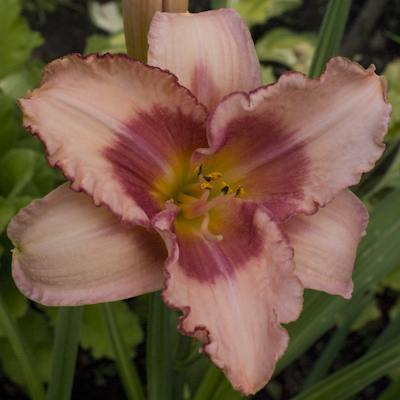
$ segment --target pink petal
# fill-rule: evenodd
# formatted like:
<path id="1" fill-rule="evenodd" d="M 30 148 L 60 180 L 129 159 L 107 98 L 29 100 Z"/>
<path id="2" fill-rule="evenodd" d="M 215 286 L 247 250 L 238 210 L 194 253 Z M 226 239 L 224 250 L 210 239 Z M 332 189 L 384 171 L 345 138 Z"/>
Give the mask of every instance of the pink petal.
<path id="1" fill-rule="evenodd" d="M 182 310 L 184 314 L 180 321 L 179 330 L 204 342 L 201 351 L 223 370 L 235 389 L 239 390 L 244 394 L 255 393 L 267 383 L 273 373 L 276 363 L 287 347 L 289 339 L 287 332 L 279 325 L 297 319 L 302 307 L 303 286 L 294 274 L 293 251 L 279 224 L 272 220 L 269 211 L 253 202 L 236 199 L 224 205 L 222 209 L 210 212 L 211 217 L 210 230 L 213 234 L 223 234 L 223 240 L 217 243 L 206 241 L 198 229 L 200 221 L 188 220 L 178 217 L 175 224 L 176 234 L 172 225 L 179 208 L 171 203 L 152 221 L 166 242 L 169 253 L 165 266 L 168 277 L 165 283 L 166 288 L 163 292 L 164 301 L 171 307 Z"/>
<path id="2" fill-rule="evenodd" d="M 77 193 L 68 188 L 68 184 L 64 184 L 43 199 L 36 200 L 17 214 L 10 222 L 7 233 L 16 247 L 13 251 L 12 268 L 13 277 L 20 290 L 31 299 L 46 305 L 59 306 L 90 304 L 118 300 L 157 290 L 164 285 L 163 263 L 167 256 L 165 246 L 158 234 L 147 232 L 144 228 L 120 223 L 117 218 L 104 207 L 98 208 L 93 205 L 90 198 L 82 193 Z"/>
<path id="3" fill-rule="evenodd" d="M 262 203 L 282 220 L 294 214 L 314 214 L 317 210 L 317 205 L 323 206 L 332 200 L 335 195 L 345 188 L 358 182 L 362 173 L 372 169 L 376 160 L 380 157 L 385 147 L 382 143 L 390 119 L 391 107 L 386 98 L 387 81 L 375 74 L 373 66 L 366 70 L 359 65 L 341 57 L 335 57 L 330 60 L 321 78 L 309 80 L 305 75 L 296 72 L 284 74 L 276 84 L 261 88 L 248 95 L 244 93 L 235 93 L 227 97 L 217 106 L 208 119 L 208 138 L 211 149 L 200 149 L 193 159 L 193 165 L 203 162 L 205 171 L 217 171 L 223 174 L 225 181 L 236 187 L 240 183 L 244 188 L 247 198 Z M 217 154 L 208 159 L 203 155 Z"/>
<path id="4" fill-rule="evenodd" d="M 366 234 L 365 229 L 368 223 L 368 213 L 362 202 L 349 190 L 345 189 L 336 196 L 334 200 L 312 216 L 297 215 L 290 218 L 284 224 L 284 228 L 295 251 L 294 259 L 296 266 L 296 273 L 306 288 L 326 291 L 331 294 L 339 294 L 348 299 L 352 297 L 353 283 L 351 278 L 358 245 L 362 237 Z"/>
<path id="5" fill-rule="evenodd" d="M 262 85 L 261 71 L 251 36 L 247 27 L 234 9 L 221 9 L 216 11 L 212 11 L 195 14 L 179 14 L 157 13 L 152 22 L 149 34 L 149 44 L 148 63 L 170 71 L 178 76 L 180 83 L 192 91 L 197 98 L 211 110 L 224 96 L 235 91 L 243 91 L 248 92 Z"/>
<path id="6" fill-rule="evenodd" d="M 174 184 L 181 181 L 181 175 L 189 170 L 189 159 L 196 146 L 206 144 L 204 126 L 207 115 L 206 111 L 187 90 L 179 85 L 173 75 L 130 59 L 124 55 L 112 56 L 108 54 L 104 56 L 92 55 L 85 57 L 71 55 L 52 62 L 45 68 L 40 87 L 19 101 L 24 114 L 24 126 L 46 144 L 47 158 L 51 166 L 60 168 L 71 181 L 73 190 L 82 190 L 92 197 L 96 205 L 104 204 L 124 220 L 146 226 L 150 225 L 149 220 L 174 193 Z"/>

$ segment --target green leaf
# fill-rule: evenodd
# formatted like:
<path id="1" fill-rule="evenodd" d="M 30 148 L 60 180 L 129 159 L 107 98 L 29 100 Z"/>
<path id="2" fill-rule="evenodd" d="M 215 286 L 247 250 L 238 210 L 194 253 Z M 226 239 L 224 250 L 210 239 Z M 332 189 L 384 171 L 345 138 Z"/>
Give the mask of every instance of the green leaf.
<path id="1" fill-rule="evenodd" d="M 49 167 L 45 159 L 41 153 L 35 150 L 22 148 L 16 148 L 10 150 L 0 161 L 0 194 L 11 199 L 21 195 L 29 195 L 34 198 L 41 197 L 53 189 L 56 179 L 57 173 Z"/>
<path id="2" fill-rule="evenodd" d="M 388 81 L 388 101 L 392 104 L 393 108 L 393 112 L 392 114 L 388 133 L 385 138 L 386 141 L 392 140 L 400 137 L 400 58 L 398 58 L 393 61 L 387 64 L 383 73 Z"/>
<path id="3" fill-rule="evenodd" d="M 286 28 L 277 28 L 268 31 L 262 38 L 257 41 L 256 45 L 256 49 L 258 56 L 261 61 L 272 61 L 281 63 L 287 66 L 293 70 L 299 71 L 304 73 L 308 73 L 314 52 L 317 38 L 315 34 L 310 32 L 302 33 L 298 33 Z"/>
<path id="4" fill-rule="evenodd" d="M 0 180 L 1 184 L 0 191 L 3 196 L 7 197 L 11 197 L 19 195 L 28 183 L 33 179 L 35 164 L 35 155 L 34 151 L 27 149 L 11 149 L 0 161 Z"/>
<path id="5" fill-rule="evenodd" d="M 35 370 L 41 382 L 45 382 L 49 379 L 51 361 L 52 345 L 52 331 L 46 318 L 40 313 L 30 308 L 25 315 L 17 320 L 17 324 L 31 355 L 34 363 Z M 15 358 L 13 355 L 13 350 L 8 340 L 0 340 L 0 355 L 3 368 L 8 376 L 15 382 L 24 386 L 26 383 L 24 372 L 21 368 L 20 364 L 15 362 Z"/>
<path id="6" fill-rule="evenodd" d="M 170 345 L 170 309 L 162 302 L 159 291 L 152 294 L 149 310 L 149 315 L 147 329 L 147 347 L 146 358 L 147 378 L 148 400 L 172 400 L 173 388 L 172 384 L 173 372 L 172 352 Z"/>
<path id="7" fill-rule="evenodd" d="M 79 307 L 60 307 L 58 311 L 53 352 L 51 374 L 47 391 L 46 400 L 70 400 L 71 395 L 77 355 L 79 346 L 79 335 L 83 311 L 83 306 Z"/>
<path id="8" fill-rule="evenodd" d="M 271 66 L 267 66 L 261 65 L 262 79 L 263 86 L 271 84 L 276 82 L 276 77 L 273 71 L 273 67 Z"/>
<path id="9" fill-rule="evenodd" d="M 400 188 L 400 148 L 395 157 L 391 163 L 389 168 L 379 182 L 373 189 L 374 193 L 384 188 Z"/>
<path id="10" fill-rule="evenodd" d="M 86 46 L 84 52 L 85 55 L 93 53 L 105 54 L 106 53 L 116 54 L 121 53 L 127 53 L 124 34 L 123 32 L 108 36 L 96 34 L 89 36 L 86 40 Z"/>
<path id="11" fill-rule="evenodd" d="M 400 263 L 393 271 L 383 278 L 380 282 L 380 286 L 385 287 L 389 287 L 394 290 L 400 291 Z"/>
<path id="12" fill-rule="evenodd" d="M 400 380 L 397 381 L 392 383 L 383 393 L 377 400 L 395 400 L 400 398 Z"/>
<path id="13" fill-rule="evenodd" d="M 302 392 L 290 400 L 345 400 L 350 398 L 364 388 L 385 375 L 395 368 L 400 367 L 400 341 L 396 338 L 377 350 L 369 353 L 346 367 L 335 373 L 328 378 Z"/>
<path id="14" fill-rule="evenodd" d="M 309 76 L 311 78 L 320 76 L 329 58 L 335 55 L 338 55 L 340 51 L 340 46 L 351 6 L 352 0 L 330 0 L 319 34 L 316 48 L 310 69 Z"/>
<path id="15" fill-rule="evenodd" d="M 224 1 L 218 0 L 212 1 L 212 6 L 214 9 L 221 8 L 235 8 L 249 27 L 257 24 L 264 24 L 270 19 L 281 15 L 302 5 L 302 0 L 228 0 Z"/>
<path id="16" fill-rule="evenodd" d="M 353 321 L 351 328 L 353 331 L 361 329 L 364 326 L 369 322 L 377 319 L 381 317 L 382 313 L 377 303 L 377 298 L 373 297 L 366 307 L 356 315 L 354 316 Z"/>
<path id="17" fill-rule="evenodd" d="M 364 293 L 396 267 L 400 262 L 400 248 L 399 244 L 400 230 L 400 190 L 396 190 L 377 206 L 371 214 L 367 234 L 362 240 L 359 246 L 353 275 L 354 287 L 352 300 L 346 300 L 338 296 L 333 296 L 321 292 L 306 290 L 303 312 L 298 320 L 287 326 L 291 339 L 288 349 L 277 365 L 276 374 L 296 359 L 308 349 L 326 331 L 346 317 L 357 304 L 362 300 Z"/>
<path id="18" fill-rule="evenodd" d="M 13 116 L 13 110 L 16 108 L 13 102 L 0 92 L 0 159 L 13 145 L 15 136 L 17 129 Z"/>
<path id="19" fill-rule="evenodd" d="M 29 58 L 33 49 L 43 43 L 43 41 L 39 33 L 31 31 L 27 22 L 20 16 L 21 6 L 19 0 L 1 0 L 0 5 L 0 79 L 12 72 L 19 69 Z"/>
<path id="20" fill-rule="evenodd" d="M 307 379 L 303 387 L 303 390 L 317 383 L 328 375 L 329 370 L 336 359 L 346 340 L 353 324 L 355 318 L 370 304 L 374 294 L 372 291 L 362 299 L 356 307 L 353 307 L 352 312 L 347 315 L 346 317 L 330 338 L 322 353 L 318 358 L 314 364 L 311 371 L 308 375 Z"/>
<path id="21" fill-rule="evenodd" d="M 101 312 L 97 305 L 87 305 L 84 309 L 81 332 L 81 344 L 84 349 L 89 350 L 94 358 L 98 359 L 104 357 L 111 359 L 115 359 L 115 355 L 114 350 L 107 336 L 107 331 L 104 325 Z M 128 306 L 125 302 L 120 301 L 113 304 L 113 309 L 119 325 L 121 334 L 128 351 L 128 357 L 133 358 L 135 354 L 135 349 L 138 344 L 142 342 L 143 338 L 143 332 L 139 324 L 137 316 Z"/>
<path id="22" fill-rule="evenodd" d="M 0 233 L 4 231 L 6 228 L 10 220 L 15 214 L 16 212 L 14 204 L 10 201 L 0 197 Z"/>
<path id="23" fill-rule="evenodd" d="M 43 61 L 37 60 L 32 60 L 25 65 L 18 71 L 9 74 L 0 81 L 0 90 L 8 97 L 13 101 L 19 98 L 24 97 L 28 89 L 31 91 L 38 86 L 44 65 Z"/>
<path id="24" fill-rule="evenodd" d="M 0 292 L 3 297 L 3 301 L 9 316 L 14 319 L 20 318 L 24 316 L 28 310 L 29 306 L 29 302 L 27 298 L 18 290 L 11 276 L 9 268 L 4 267 L 0 269 Z M 4 337 L 5 333 L 0 323 L 0 337 Z"/>
<path id="25" fill-rule="evenodd" d="M 0 340 L 0 356 L 5 372 L 13 379 L 18 380 L 27 385 L 31 400 L 44 400 L 44 392 L 38 375 L 43 373 L 41 359 L 36 360 L 42 349 L 43 339 L 49 347 L 50 341 L 45 332 L 41 331 L 44 325 L 34 326 L 38 322 L 34 320 L 32 325 L 30 324 L 31 320 L 25 318 L 21 320 L 21 325 L 17 325 L 13 319 L 9 315 L 3 301 L 0 293 L 0 324 L 6 334 L 7 340 Z M 42 332 L 45 336 L 39 340 L 39 346 L 35 350 L 35 354 L 31 353 L 31 347 L 38 345 L 34 341 Z M 28 330 L 29 340 L 26 340 L 26 330 Z M 24 328 L 24 333 L 20 328 Z"/>
<path id="26" fill-rule="evenodd" d="M 114 311 L 116 303 L 106 303 L 98 305 L 103 317 L 103 321 L 106 328 L 109 340 L 113 348 L 115 358 L 119 371 L 120 377 L 124 387 L 128 400 L 144 400 L 143 388 L 137 371 L 132 362 L 127 354 L 126 347 L 121 334 L 121 330 Z"/>

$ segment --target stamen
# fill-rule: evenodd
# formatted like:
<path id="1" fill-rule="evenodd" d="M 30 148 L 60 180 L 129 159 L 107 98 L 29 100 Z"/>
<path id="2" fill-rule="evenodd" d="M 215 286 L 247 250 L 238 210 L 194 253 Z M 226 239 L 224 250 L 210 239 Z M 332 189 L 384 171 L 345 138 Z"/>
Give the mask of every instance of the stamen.
<path id="1" fill-rule="evenodd" d="M 208 182 L 201 184 L 201 188 L 203 189 L 212 190 L 214 187 L 215 186 L 211 183 Z"/>
<path id="2" fill-rule="evenodd" d="M 208 213 L 209 212 L 207 212 L 203 214 L 203 220 L 201 226 L 201 231 L 205 239 L 211 242 L 215 243 L 220 241 L 224 238 L 223 237 L 222 235 L 215 235 L 211 233 L 208 229 L 208 226 L 210 221 L 210 217 Z"/>
<path id="3" fill-rule="evenodd" d="M 244 190 L 240 184 L 239 187 L 236 191 L 235 197 L 241 198 L 239 197 L 241 197 L 245 194 Z"/>
<path id="4" fill-rule="evenodd" d="M 176 199 L 180 206 L 184 218 L 191 219 L 207 215 L 208 211 L 214 207 L 218 206 L 228 201 L 234 197 L 241 197 L 245 194 L 241 184 L 235 192 L 234 192 L 226 182 L 222 182 L 220 189 L 220 195 L 212 191 L 215 189 L 215 181 L 222 177 L 222 174 L 218 172 L 213 172 L 203 176 L 203 164 L 201 164 L 194 169 L 194 173 L 198 175 L 199 183 L 192 183 L 183 187 L 182 190 Z M 212 200 L 208 201 L 209 194 Z M 205 217 L 206 222 L 210 217 Z"/>
<path id="5" fill-rule="evenodd" d="M 222 181 L 221 188 L 221 192 L 225 195 L 232 193 L 232 189 L 230 189 L 229 185 L 227 183 L 223 182 Z"/>
<path id="6" fill-rule="evenodd" d="M 202 168 L 203 164 L 200 165 L 196 167 L 195 166 L 194 172 L 197 176 L 198 175 L 202 174 Z"/>
<path id="7" fill-rule="evenodd" d="M 212 180 L 216 180 L 222 177 L 222 174 L 217 172 L 213 172 L 213 173 L 203 176 L 203 180 L 204 179 L 208 181 Z"/>

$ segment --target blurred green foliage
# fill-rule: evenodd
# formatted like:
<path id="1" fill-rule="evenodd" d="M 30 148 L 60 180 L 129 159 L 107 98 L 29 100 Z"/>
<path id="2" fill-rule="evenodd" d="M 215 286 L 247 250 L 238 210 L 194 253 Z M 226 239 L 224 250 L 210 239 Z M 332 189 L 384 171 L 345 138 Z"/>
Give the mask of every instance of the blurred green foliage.
<path id="1" fill-rule="evenodd" d="M 96 2 L 90 2 L 89 7 L 91 19 L 94 25 L 108 33 L 108 35 L 94 34 L 87 38 L 84 54 L 96 53 L 103 54 L 108 52 L 112 54 L 125 53 L 127 52 L 125 42 L 125 38 L 123 29 L 122 10 L 116 2 L 112 2 L 101 5 Z"/>
<path id="2" fill-rule="evenodd" d="M 18 0 L 1 0 L 0 5 L 0 89 L 0 253 L 1 258 L 0 279 L 0 289 L 6 309 L 28 346 L 26 350 L 34 360 L 39 379 L 45 383 L 49 380 L 54 332 L 54 325 L 58 309 L 42 306 L 35 309 L 29 307 L 29 300 L 19 292 L 12 279 L 9 265 L 11 244 L 5 233 L 6 228 L 10 220 L 20 209 L 36 198 L 42 197 L 65 181 L 60 172 L 49 167 L 46 161 L 44 149 L 40 141 L 29 136 L 22 126 L 22 114 L 15 102 L 17 98 L 23 97 L 27 90 L 32 90 L 39 85 L 41 73 L 44 63 L 40 60 L 31 60 L 32 49 L 44 43 L 39 33 L 31 31 L 25 19 L 20 16 L 22 5 L 44 11 L 52 11 L 58 3 L 66 4 L 71 2 L 43 0 L 22 2 Z M 111 359 L 115 357 L 104 326 L 98 306 L 87 306 L 84 312 L 81 334 L 81 347 L 89 350 L 94 358 L 106 357 Z M 121 302 L 114 307 L 122 334 L 131 358 L 135 356 L 135 348 L 143 339 L 143 332 L 135 314 L 125 303 Z M 2 370 L 10 379 L 23 386 L 27 385 L 23 370 L 6 333 L 2 328 L 3 324 L 0 320 L 0 361 Z M 122 52 L 125 42 L 120 40 Z"/>
<path id="3" fill-rule="evenodd" d="M 276 28 L 269 31 L 258 40 L 256 44 L 256 51 L 261 62 L 271 62 L 271 61 L 280 63 L 295 71 L 299 71 L 307 74 L 311 64 L 316 44 L 317 36 L 313 32 L 298 33 L 286 28 Z"/>
<path id="4" fill-rule="evenodd" d="M 21 8 L 20 2 L 15 0 L 2 0 L 0 3 L 0 35 L 1 39 L 0 44 L 0 79 L 8 74 L 17 70 L 22 67 L 29 58 L 33 49 L 44 42 L 39 33 L 30 31 L 27 21 L 20 16 Z"/>
<path id="5" fill-rule="evenodd" d="M 280 16 L 286 12 L 294 9 L 302 5 L 302 0 L 211 0 L 212 7 L 215 9 L 222 8 L 235 8 L 249 27 L 258 24 L 265 24 L 269 19 Z"/>

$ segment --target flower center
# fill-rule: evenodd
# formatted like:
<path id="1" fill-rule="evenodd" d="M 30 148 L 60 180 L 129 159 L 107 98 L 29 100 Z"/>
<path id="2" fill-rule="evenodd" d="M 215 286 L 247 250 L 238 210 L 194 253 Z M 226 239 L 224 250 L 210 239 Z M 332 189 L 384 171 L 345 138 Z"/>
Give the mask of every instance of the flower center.
<path id="1" fill-rule="evenodd" d="M 214 207 L 222 204 L 235 197 L 241 197 L 245 194 L 241 185 L 234 192 L 229 185 L 221 180 L 222 174 L 218 172 L 214 172 L 210 174 L 203 174 L 203 164 L 194 169 L 194 172 L 198 177 L 199 182 L 189 184 L 183 187 L 181 191 L 176 198 L 177 204 L 180 207 L 182 216 L 186 219 L 193 219 L 203 215 L 203 221 L 201 224 L 201 232 L 206 239 L 213 242 L 217 242 L 223 239 L 223 235 L 213 235 L 208 229 L 210 221 L 209 211 Z"/>

